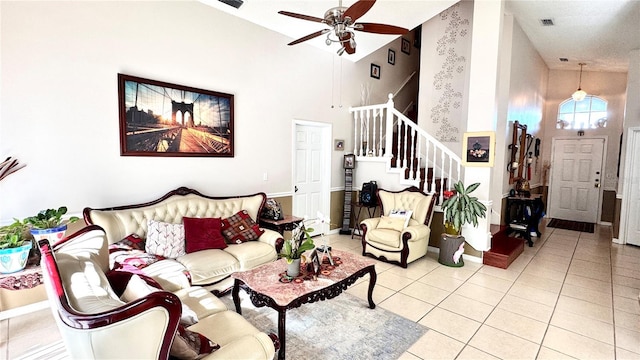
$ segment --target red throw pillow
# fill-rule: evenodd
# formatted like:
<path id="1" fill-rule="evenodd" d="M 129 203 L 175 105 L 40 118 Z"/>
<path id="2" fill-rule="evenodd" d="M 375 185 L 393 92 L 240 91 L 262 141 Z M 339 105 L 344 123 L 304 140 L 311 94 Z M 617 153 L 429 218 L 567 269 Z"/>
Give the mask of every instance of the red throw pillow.
<path id="1" fill-rule="evenodd" d="M 265 231 L 260 229 L 258 224 L 256 224 L 246 210 L 242 210 L 232 216 L 222 220 L 222 233 L 228 242 L 239 244 L 246 241 L 257 240 Z"/>
<path id="2" fill-rule="evenodd" d="M 222 223 L 220 218 L 194 218 L 184 217 L 183 221 L 185 233 L 185 241 L 186 253 L 190 253 L 207 249 L 223 249 L 227 247 L 225 240 L 221 232 Z"/>

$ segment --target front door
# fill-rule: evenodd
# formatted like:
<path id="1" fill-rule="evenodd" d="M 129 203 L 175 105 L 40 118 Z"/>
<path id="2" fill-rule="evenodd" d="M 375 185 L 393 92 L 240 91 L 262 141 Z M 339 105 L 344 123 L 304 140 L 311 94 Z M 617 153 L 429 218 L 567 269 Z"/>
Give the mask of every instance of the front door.
<path id="1" fill-rule="evenodd" d="M 329 183 L 330 179 L 329 158 L 326 154 L 328 134 L 326 136 L 327 128 L 321 125 L 317 126 L 312 125 L 296 124 L 294 132 L 295 151 L 294 156 L 294 184 L 293 215 L 301 217 L 316 218 L 318 212 L 329 215 Z M 328 225 L 325 230 L 319 226 L 312 226 L 314 229 L 313 236 L 328 231 Z"/>
<path id="2" fill-rule="evenodd" d="M 549 212 L 551 217 L 561 219 L 584 222 L 597 223 L 600 206 L 601 190 L 600 186 L 604 146 L 604 139 L 553 139 L 553 149 L 549 199 Z"/>

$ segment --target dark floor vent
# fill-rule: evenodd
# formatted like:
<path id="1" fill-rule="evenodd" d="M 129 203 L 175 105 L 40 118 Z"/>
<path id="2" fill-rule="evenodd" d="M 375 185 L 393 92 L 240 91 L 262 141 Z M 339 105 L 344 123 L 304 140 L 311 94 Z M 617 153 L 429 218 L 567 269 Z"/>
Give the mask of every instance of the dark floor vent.
<path id="1" fill-rule="evenodd" d="M 221 2 L 231 6 L 237 9 L 238 8 L 243 5 L 243 0 L 218 0 Z"/>

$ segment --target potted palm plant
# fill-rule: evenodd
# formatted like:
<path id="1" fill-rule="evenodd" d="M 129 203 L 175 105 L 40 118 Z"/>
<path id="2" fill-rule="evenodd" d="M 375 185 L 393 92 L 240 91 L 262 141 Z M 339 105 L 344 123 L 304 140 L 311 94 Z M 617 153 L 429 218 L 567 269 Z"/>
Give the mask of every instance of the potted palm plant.
<path id="1" fill-rule="evenodd" d="M 462 226 L 468 223 L 477 226 L 478 224 L 478 218 L 485 218 L 487 207 L 479 201 L 477 197 L 473 197 L 468 195 L 479 187 L 480 183 L 474 183 L 465 188 L 463 181 L 458 181 L 454 186 L 455 191 L 447 192 L 443 194 L 446 199 L 441 206 L 444 212 L 445 226 L 445 233 L 442 234 L 440 247 L 439 262 L 445 265 L 459 267 L 464 265 L 462 257 L 465 239 L 461 234 Z"/>
<path id="2" fill-rule="evenodd" d="M 27 225 L 16 219 L 13 224 L 0 227 L 0 273 L 7 274 L 23 270 L 26 266 L 30 251 L 33 245 L 29 235 L 29 229 Z"/>
<path id="3" fill-rule="evenodd" d="M 36 215 L 24 219 L 24 223 L 31 227 L 31 233 L 34 237 L 36 241 L 43 239 L 48 239 L 51 243 L 55 243 L 63 238 L 67 228 L 67 224 L 75 222 L 79 220 L 79 218 L 74 216 L 65 221 L 61 217 L 67 213 L 67 207 L 63 206 L 57 209 L 50 209 L 42 210 Z"/>

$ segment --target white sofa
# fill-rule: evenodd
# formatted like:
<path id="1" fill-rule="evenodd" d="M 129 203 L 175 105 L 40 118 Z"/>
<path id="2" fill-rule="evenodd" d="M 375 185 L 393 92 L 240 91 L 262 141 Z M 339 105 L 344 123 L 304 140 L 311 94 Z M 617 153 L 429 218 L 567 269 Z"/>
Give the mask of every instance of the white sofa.
<path id="1" fill-rule="evenodd" d="M 198 332 L 220 346 L 219 350 L 205 355 L 205 359 L 274 359 L 278 337 L 260 332 L 240 315 L 230 310 L 215 296 L 201 287 L 189 287 L 173 293 L 165 291 L 151 292 L 138 298 L 122 301 L 109 282 L 109 262 L 106 235 L 99 226 L 91 225 L 63 240 L 52 248 L 47 240 L 41 240 L 39 244 L 42 255 L 43 278 L 53 313 L 71 359 L 167 359 L 170 353 L 174 355 L 180 340 L 174 337 L 177 331 L 185 304 L 198 321 L 195 325 L 186 326 L 188 330 Z"/>
<path id="2" fill-rule="evenodd" d="M 182 223 L 183 217 L 200 218 L 227 218 L 242 210 L 246 210 L 254 222 L 258 222 L 259 215 L 266 201 L 266 196 L 263 192 L 252 195 L 227 197 L 213 197 L 204 195 L 193 189 L 182 187 L 170 192 L 158 199 L 147 203 L 98 209 L 84 208 L 83 215 L 86 223 L 98 225 L 105 230 L 109 245 L 117 242 L 132 234 L 145 239 L 147 235 L 147 224 L 149 219 L 169 223 Z M 195 285 L 202 286 L 218 295 L 229 291 L 234 283 L 229 276 L 236 271 L 243 271 L 276 260 L 283 243 L 282 235 L 275 231 L 263 228 L 264 232 L 257 241 L 250 241 L 239 244 L 231 244 L 225 249 L 209 249 L 191 253 L 172 259 L 164 259 L 141 270 L 155 280 L 166 290 L 175 291 Z"/>

